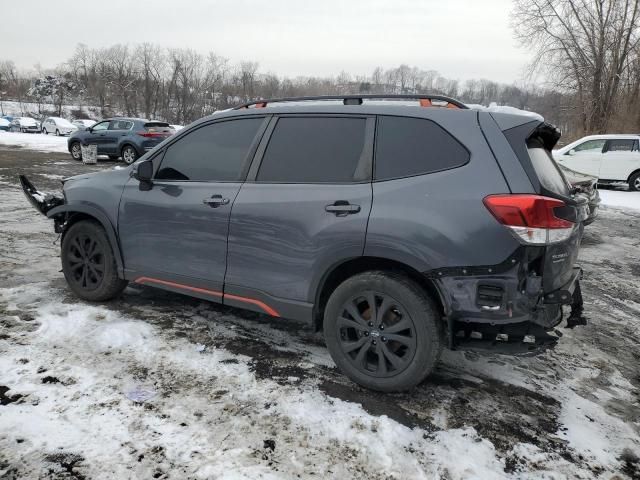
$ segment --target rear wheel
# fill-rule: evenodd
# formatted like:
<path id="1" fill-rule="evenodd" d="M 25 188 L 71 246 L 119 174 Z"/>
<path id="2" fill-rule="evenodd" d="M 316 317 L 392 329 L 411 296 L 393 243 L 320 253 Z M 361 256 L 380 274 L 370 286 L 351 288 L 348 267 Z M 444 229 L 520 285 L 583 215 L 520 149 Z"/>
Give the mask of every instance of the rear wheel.
<path id="1" fill-rule="evenodd" d="M 418 285 L 405 276 L 386 272 L 366 272 L 350 278 L 336 288 L 326 306 L 324 320 L 324 334 L 327 346 L 337 366 L 353 381 L 367 388 L 382 391 L 400 391 L 409 389 L 420 383 L 433 369 L 439 358 L 442 349 L 441 330 L 441 318 L 433 302 Z"/>
<path id="2" fill-rule="evenodd" d="M 122 153 L 122 157 L 124 162 L 129 165 L 135 162 L 138 157 L 136 150 L 132 147 L 128 145 L 123 148 Z"/>
<path id="3" fill-rule="evenodd" d="M 70 151 L 71 155 L 74 160 L 78 161 L 82 160 L 82 155 L 81 146 L 79 142 L 74 142 L 71 144 Z"/>
<path id="4" fill-rule="evenodd" d="M 114 255 L 107 236 L 103 228 L 95 222 L 82 220 L 72 225 L 65 234 L 62 244 L 61 258 L 64 275 L 72 291 L 81 298 L 91 301 L 102 301 L 111 299 L 120 294 L 127 284 L 125 280 L 119 278 L 117 274 L 117 268 Z"/>
<path id="5" fill-rule="evenodd" d="M 640 191 L 640 172 L 637 172 L 630 177 L 629 182 L 629 189 L 632 191 Z"/>

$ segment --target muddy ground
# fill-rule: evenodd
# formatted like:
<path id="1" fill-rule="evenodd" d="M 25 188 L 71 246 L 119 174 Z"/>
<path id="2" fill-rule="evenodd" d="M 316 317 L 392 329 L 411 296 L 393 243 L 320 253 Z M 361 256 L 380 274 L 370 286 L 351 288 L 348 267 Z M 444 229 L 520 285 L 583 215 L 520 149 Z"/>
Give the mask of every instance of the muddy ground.
<path id="1" fill-rule="evenodd" d="M 380 478 L 442 478 L 482 478 L 481 470 L 456 471 L 454 463 L 463 460 L 464 448 L 458 460 L 426 452 L 448 432 L 473 432 L 475 442 L 485 442 L 496 459 L 488 468 L 497 468 L 494 478 L 640 478 L 640 211 L 602 208 L 599 220 L 587 228 L 579 260 L 585 271 L 582 286 L 588 325 L 571 330 L 560 327 L 563 337 L 556 349 L 537 356 L 510 356 L 472 352 L 446 352 L 435 373 L 414 391 L 404 394 L 378 394 L 356 387 L 337 371 L 324 349 L 322 337 L 297 323 L 225 307 L 146 287 L 129 287 L 121 298 L 101 306 L 107 316 L 112 313 L 151 327 L 155 335 L 174 350 L 187 347 L 224 356 L 220 364 L 230 368 L 246 364 L 254 386 L 268 385 L 269 399 L 235 415 L 254 415 L 246 430 L 227 439 L 229 448 L 247 449 L 242 438 L 264 438 L 250 457 L 261 469 L 258 476 L 244 470 L 240 478 L 309 476 Z M 0 149 L 0 290 L 0 357 L 6 359 L 2 366 L 44 385 L 35 389 L 8 384 L 21 376 L 0 374 L 0 419 L 22 409 L 48 408 L 46 415 L 68 415 L 66 403 L 75 398 L 66 394 L 80 381 L 62 367 L 74 363 L 74 350 L 58 346 L 45 365 L 34 348 L 47 349 L 39 342 L 44 308 L 51 299 L 65 312 L 85 306 L 68 291 L 59 269 L 58 248 L 51 224 L 27 205 L 17 187 L 17 173 L 26 173 L 42 191 L 57 191 L 64 176 L 113 167 L 114 162 L 103 161 L 92 167 L 72 161 L 68 155 L 32 152 L 19 149 Z M 322 401 L 362 407 L 368 419 L 381 419 L 406 427 L 420 442 L 404 449 L 402 459 L 417 462 L 411 467 L 376 464 L 366 446 L 351 447 L 345 436 L 316 445 L 299 439 L 300 429 L 314 429 L 295 416 L 275 428 L 266 428 L 263 415 L 281 397 L 299 393 L 320 396 Z M 65 446 L 62 451 L 34 439 L 32 429 L 20 425 L 13 432 L 0 431 L 0 478 L 103 478 L 103 474 L 120 472 L 116 466 L 96 463 L 97 454 Z M 139 415 L 166 415 L 166 423 L 181 417 L 168 410 L 172 396 L 203 395 L 214 403 L 220 399 L 233 403 L 243 384 L 219 384 L 207 376 L 213 372 L 183 371 L 121 354 L 119 362 L 128 376 L 166 394 L 149 402 Z M 170 447 L 147 441 L 158 433 L 129 419 L 128 433 L 148 450 L 129 445 L 117 462 L 134 477 L 177 478 L 217 478 L 225 477 L 203 467 L 200 458 L 170 455 Z M 287 458 L 292 450 L 305 457 L 322 459 L 299 467 Z M 125 398 L 101 408 L 101 415 L 125 410 Z M 46 388 L 59 392 L 49 397 L 37 389 Z M 92 375 L 100 376 L 100 362 L 96 361 Z M 48 401 L 31 401 L 44 395 Z"/>

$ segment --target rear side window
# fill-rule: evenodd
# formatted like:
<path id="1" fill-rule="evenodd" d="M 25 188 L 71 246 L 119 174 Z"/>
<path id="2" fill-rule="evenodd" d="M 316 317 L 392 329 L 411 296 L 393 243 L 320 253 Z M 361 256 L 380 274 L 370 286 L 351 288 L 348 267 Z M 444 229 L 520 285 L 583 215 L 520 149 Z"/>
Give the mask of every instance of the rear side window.
<path id="1" fill-rule="evenodd" d="M 620 152 L 629 152 L 638 150 L 637 140 L 631 139 L 618 139 L 614 140 L 608 140 L 605 151 Z"/>
<path id="2" fill-rule="evenodd" d="M 157 179 L 174 180 L 207 181 L 238 181 L 242 179 L 243 168 L 250 148 L 263 121 L 263 118 L 249 118 L 215 123 L 204 126 L 184 136 L 168 147 L 156 176 Z"/>
<path id="3" fill-rule="evenodd" d="M 362 156 L 366 155 L 365 142 L 366 118 L 308 117 L 299 117 L 297 118 L 279 118 L 263 157 L 256 180 L 263 182 L 298 183 L 338 183 L 351 182 L 363 176 L 358 171 Z"/>
<path id="4" fill-rule="evenodd" d="M 568 182 L 553 159 L 549 151 L 545 149 L 542 141 L 538 139 L 532 139 L 527 142 L 527 148 L 530 159 L 540 183 L 545 189 L 558 194 L 565 195 L 569 195 L 569 187 Z"/>
<path id="5" fill-rule="evenodd" d="M 429 120 L 403 117 L 379 116 L 376 137 L 375 172 L 375 180 L 384 180 L 426 174 L 462 166 L 469 161 L 469 152 L 451 135 L 435 123 Z"/>

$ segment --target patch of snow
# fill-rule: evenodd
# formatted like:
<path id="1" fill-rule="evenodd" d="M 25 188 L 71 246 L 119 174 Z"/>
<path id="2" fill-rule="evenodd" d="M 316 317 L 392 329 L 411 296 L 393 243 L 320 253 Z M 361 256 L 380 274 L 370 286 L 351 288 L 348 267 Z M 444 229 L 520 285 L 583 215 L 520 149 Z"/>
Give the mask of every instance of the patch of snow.
<path id="1" fill-rule="evenodd" d="M 32 150 L 47 152 L 68 153 L 67 138 L 37 133 L 30 134 L 28 133 L 15 133 L 3 132 L 0 136 L 0 145 L 16 147 L 20 147 Z"/>
<path id="2" fill-rule="evenodd" d="M 624 191 L 616 190 L 600 189 L 599 192 L 601 200 L 601 204 L 606 206 L 638 210 L 640 210 L 640 192 Z"/>

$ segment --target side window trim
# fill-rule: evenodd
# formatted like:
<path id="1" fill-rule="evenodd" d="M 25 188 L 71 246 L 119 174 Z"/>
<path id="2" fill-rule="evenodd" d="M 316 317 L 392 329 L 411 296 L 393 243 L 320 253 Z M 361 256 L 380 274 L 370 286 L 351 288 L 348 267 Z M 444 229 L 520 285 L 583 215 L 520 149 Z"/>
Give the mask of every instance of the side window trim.
<path id="1" fill-rule="evenodd" d="M 218 119 L 198 125 L 197 128 L 190 129 L 176 138 L 162 149 L 161 158 L 157 166 L 154 166 L 154 176 L 153 181 L 159 183 L 243 183 L 246 181 L 247 173 L 249 169 L 251 160 L 269 123 L 271 115 L 246 116 L 241 116 Z M 262 117 L 263 121 L 259 128 L 246 156 L 243 163 L 238 180 L 191 180 L 169 179 L 156 179 L 155 177 L 161 166 L 167 151 L 176 143 L 186 137 L 190 134 L 204 127 L 229 121 L 233 121 L 247 119 L 253 119 Z"/>
<path id="2" fill-rule="evenodd" d="M 261 141 L 256 151 L 246 179 L 246 183 L 279 184 L 341 185 L 371 183 L 373 175 L 373 160 L 376 119 L 374 115 L 329 113 L 307 113 L 303 114 L 280 114 L 274 115 L 264 133 Z M 356 167 L 356 172 L 361 172 L 363 178 L 349 182 L 263 182 L 257 181 L 257 176 L 268 145 L 270 141 L 278 121 L 282 118 L 356 118 L 365 119 L 366 123 L 365 128 L 364 147 L 359 161 Z"/>

